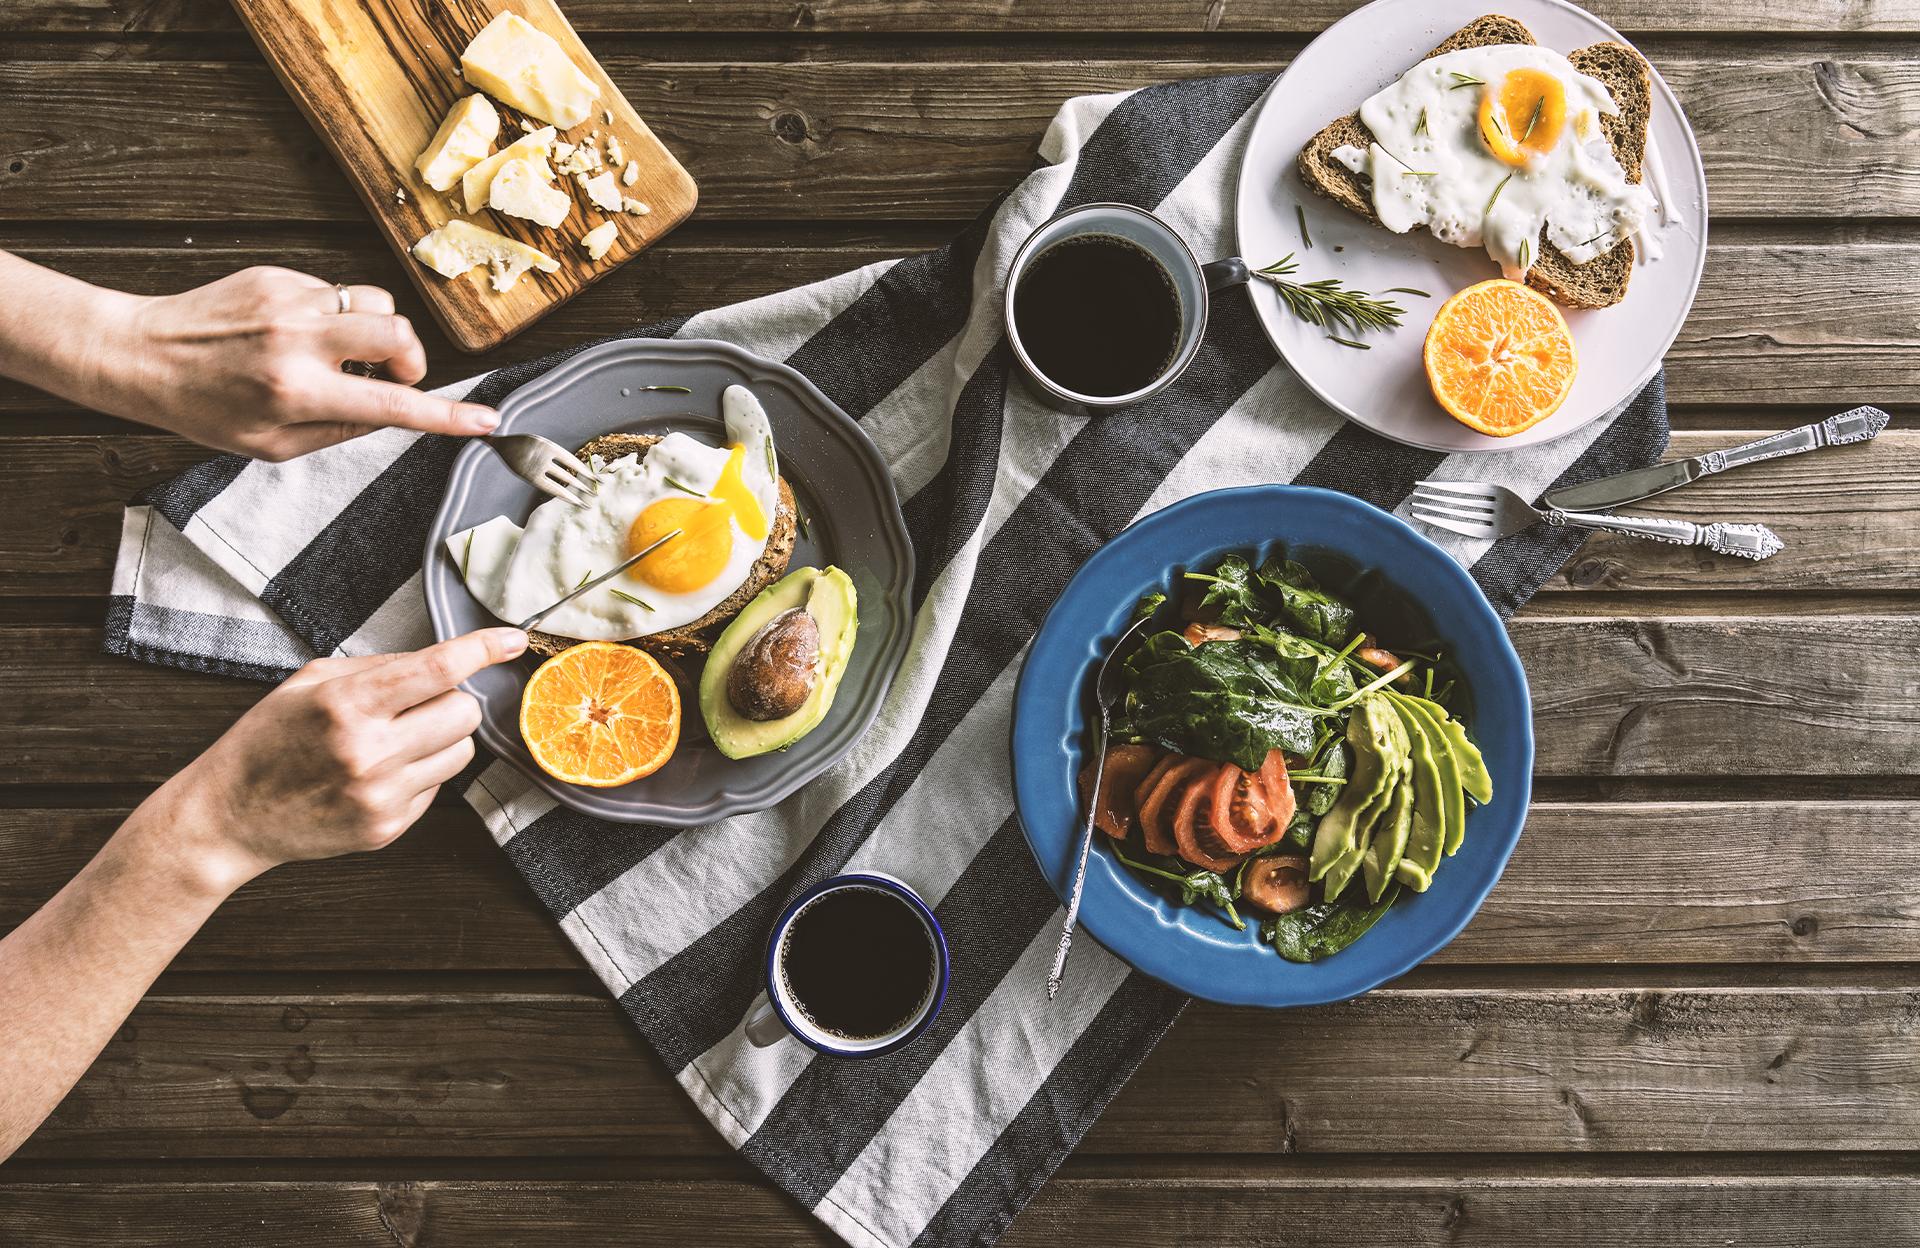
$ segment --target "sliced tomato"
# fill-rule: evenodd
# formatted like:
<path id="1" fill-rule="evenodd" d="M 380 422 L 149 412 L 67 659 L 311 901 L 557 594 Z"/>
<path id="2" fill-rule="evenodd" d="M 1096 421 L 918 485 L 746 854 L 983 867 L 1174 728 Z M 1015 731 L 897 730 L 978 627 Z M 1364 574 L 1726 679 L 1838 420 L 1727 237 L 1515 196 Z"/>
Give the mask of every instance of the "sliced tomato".
<path id="1" fill-rule="evenodd" d="M 1202 623 L 1197 621 L 1188 624 L 1182 635 L 1189 645 L 1197 647 L 1207 642 L 1239 640 L 1244 635 L 1239 629 L 1223 625 Z"/>
<path id="2" fill-rule="evenodd" d="M 1135 813 L 1133 794 L 1142 779 L 1159 761 L 1160 751 L 1153 746 L 1126 744 L 1110 747 L 1107 751 L 1097 799 L 1091 793 L 1095 766 L 1090 761 L 1079 775 L 1079 787 L 1083 804 L 1092 801 L 1095 811 L 1094 824 L 1114 839 L 1124 839 L 1130 831 Z"/>
<path id="3" fill-rule="evenodd" d="M 1217 781 L 1218 764 L 1207 763 L 1209 770 L 1191 779 L 1180 794 L 1173 818 L 1174 838 L 1180 857 L 1195 865 L 1216 871 L 1225 871 L 1239 864 L 1240 856 L 1219 852 L 1218 831 L 1211 826 L 1212 800 Z"/>
<path id="4" fill-rule="evenodd" d="M 1164 754 L 1136 787 L 1134 794 L 1134 801 L 1136 812 L 1143 811 L 1148 799 L 1160 779 L 1170 770 L 1184 760 L 1186 756 L 1174 753 Z"/>
<path id="5" fill-rule="evenodd" d="M 1278 854 L 1255 859 L 1248 864 L 1242 880 L 1241 899 L 1251 907 L 1279 916 L 1304 907 L 1310 899 L 1307 858 L 1303 855 Z"/>
<path id="6" fill-rule="evenodd" d="M 1278 749 L 1270 752 L 1258 773 L 1259 779 L 1265 790 L 1267 806 L 1283 833 L 1295 814 L 1296 800 L 1289 779 L 1288 766 L 1284 753 Z"/>
<path id="7" fill-rule="evenodd" d="M 1174 833 L 1173 818 L 1179 796 L 1189 781 L 1216 766 L 1208 760 L 1174 755 L 1177 760 L 1173 766 L 1160 773 L 1147 796 L 1138 806 L 1145 847 L 1153 853 L 1173 855 L 1179 852 Z"/>
<path id="8" fill-rule="evenodd" d="M 1228 854 L 1244 854 L 1273 843 L 1284 830 L 1284 824 L 1274 820 L 1268 791 L 1260 772 L 1247 772 L 1232 764 L 1222 764 L 1214 779 L 1210 799 L 1209 823 L 1220 850 Z"/>

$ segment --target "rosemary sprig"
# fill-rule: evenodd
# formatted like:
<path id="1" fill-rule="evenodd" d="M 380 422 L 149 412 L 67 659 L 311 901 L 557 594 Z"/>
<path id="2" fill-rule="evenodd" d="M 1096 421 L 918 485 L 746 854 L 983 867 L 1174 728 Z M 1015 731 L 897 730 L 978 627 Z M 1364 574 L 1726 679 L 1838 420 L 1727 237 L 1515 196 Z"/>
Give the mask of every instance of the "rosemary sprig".
<path id="1" fill-rule="evenodd" d="M 777 478 L 776 462 L 774 449 L 771 440 L 766 440 L 763 444 L 768 475 L 771 480 Z"/>
<path id="2" fill-rule="evenodd" d="M 475 535 L 469 531 L 463 552 L 460 569 L 463 582 L 468 579 L 471 555 Z"/>
<path id="3" fill-rule="evenodd" d="M 685 484 L 670 476 L 666 476 L 663 481 L 670 487 L 700 498 L 709 497 L 705 491 L 697 490 Z"/>
<path id="4" fill-rule="evenodd" d="M 1278 295 L 1291 313 L 1311 325 L 1324 329 L 1344 326 L 1356 332 L 1398 327 L 1405 312 L 1398 305 L 1363 292 L 1346 289 L 1337 279 L 1326 278 L 1306 283 L 1288 280 L 1299 266 L 1290 252 L 1286 257 L 1253 273 L 1274 286 Z"/>
<path id="5" fill-rule="evenodd" d="M 583 575 L 579 582 L 578 581 L 573 589 L 577 590 L 593 578 L 594 574 L 591 570 Z"/>
<path id="6" fill-rule="evenodd" d="M 616 588 L 609 588 L 609 592 L 616 597 L 628 602 L 650 612 L 656 610 L 650 604 L 636 596 Z"/>
<path id="7" fill-rule="evenodd" d="M 1432 298 L 1431 293 L 1416 288 L 1398 287 L 1396 288 L 1391 288 L 1385 293 L 1401 293 L 1424 298 Z"/>
<path id="8" fill-rule="evenodd" d="M 1428 125 L 1427 110 L 1423 107 L 1420 113 L 1412 133 L 1416 136 L 1424 134 L 1428 132 Z"/>
<path id="9" fill-rule="evenodd" d="M 647 385 L 638 387 L 641 391 L 664 392 L 687 394 L 692 394 L 691 388 L 680 385 Z"/>
<path id="10" fill-rule="evenodd" d="M 801 540 L 810 540 L 810 525 L 806 514 L 796 508 L 795 515 L 796 527 Z"/>
<path id="11" fill-rule="evenodd" d="M 1296 213 L 1303 244 L 1307 249 L 1312 249 L 1312 244 L 1303 207 L 1296 203 Z"/>
<path id="12" fill-rule="evenodd" d="M 1289 312 L 1317 328 L 1336 328 L 1343 325 L 1355 331 L 1397 329 L 1406 312 L 1393 300 L 1378 300 L 1363 290 L 1349 290 L 1336 278 L 1324 276 L 1315 282 L 1291 282 L 1285 279 L 1300 267 L 1291 251 L 1264 269 L 1254 269 L 1254 275 L 1270 282 Z"/>
<path id="13" fill-rule="evenodd" d="M 1521 243 L 1518 255 L 1519 267 L 1524 271 L 1531 267 L 1531 250 L 1529 240 L 1523 239 Z"/>
<path id="14" fill-rule="evenodd" d="M 1406 176 L 1427 177 L 1437 176 L 1433 171 L 1418 171 L 1385 147 L 1376 143 L 1375 145 L 1397 163 L 1401 164 L 1406 171 Z"/>
<path id="15" fill-rule="evenodd" d="M 1582 247 L 1588 246 L 1595 242 L 1612 234 L 1613 230 L 1610 228 L 1578 245 Z"/>
<path id="16" fill-rule="evenodd" d="M 1524 145 L 1539 122 L 1544 105 L 1544 94 L 1537 102 L 1526 130 L 1520 138 L 1520 143 Z"/>
<path id="17" fill-rule="evenodd" d="M 1504 177 L 1491 194 L 1483 211 L 1483 217 L 1491 212 L 1494 205 L 1513 175 L 1510 173 Z"/>
<path id="18" fill-rule="evenodd" d="M 1457 71 L 1449 71 L 1454 81 L 1449 90 L 1459 89 L 1472 86 L 1485 85 L 1485 80 Z"/>
<path id="19" fill-rule="evenodd" d="M 1328 335 L 1328 340 L 1345 347 L 1363 350 L 1371 350 L 1371 345 L 1334 335 Z"/>

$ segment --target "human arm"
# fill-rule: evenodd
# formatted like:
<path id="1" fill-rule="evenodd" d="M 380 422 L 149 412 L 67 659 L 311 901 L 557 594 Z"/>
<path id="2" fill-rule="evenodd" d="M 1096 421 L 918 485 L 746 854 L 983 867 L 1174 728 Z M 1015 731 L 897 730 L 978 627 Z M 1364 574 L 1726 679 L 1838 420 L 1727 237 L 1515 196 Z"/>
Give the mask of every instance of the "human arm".
<path id="1" fill-rule="evenodd" d="M 79 1078 L 153 981 L 225 898 L 252 878 L 280 863 L 382 848 L 403 833 L 429 806 L 439 786 L 471 761 L 478 706 L 457 684 L 477 670 L 521 654 L 526 638 L 516 629 L 490 629 L 412 653 L 312 662 L 264 698 L 202 755 L 140 805 L 89 864 L 39 911 L 0 941 L 0 1161 L 20 1146 Z"/>
<path id="2" fill-rule="evenodd" d="M 341 312 L 341 287 L 287 269 L 254 267 L 179 294 L 147 297 L 97 287 L 0 250 L 0 372 L 94 410 L 166 429 L 213 448 L 279 461 L 388 425 L 463 436 L 486 433 L 498 422 L 491 408 L 423 393 L 412 386 L 426 374 L 424 347 L 387 292 L 372 286 L 345 287 L 347 312 Z M 340 371 L 349 359 L 375 364 L 389 379 L 359 377 Z"/>

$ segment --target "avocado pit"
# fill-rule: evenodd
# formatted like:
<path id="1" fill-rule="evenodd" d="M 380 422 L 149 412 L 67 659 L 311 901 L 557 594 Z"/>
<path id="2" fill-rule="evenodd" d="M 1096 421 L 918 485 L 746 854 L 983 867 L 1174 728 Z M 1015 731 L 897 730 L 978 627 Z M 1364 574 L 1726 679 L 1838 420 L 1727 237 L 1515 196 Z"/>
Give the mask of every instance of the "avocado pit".
<path id="1" fill-rule="evenodd" d="M 742 648 L 727 676 L 726 695 L 733 710 L 746 719 L 759 723 L 778 719 L 796 712 L 806 701 L 818 677 L 820 662 L 820 635 L 817 623 L 803 606 L 780 611 L 754 634 Z"/>

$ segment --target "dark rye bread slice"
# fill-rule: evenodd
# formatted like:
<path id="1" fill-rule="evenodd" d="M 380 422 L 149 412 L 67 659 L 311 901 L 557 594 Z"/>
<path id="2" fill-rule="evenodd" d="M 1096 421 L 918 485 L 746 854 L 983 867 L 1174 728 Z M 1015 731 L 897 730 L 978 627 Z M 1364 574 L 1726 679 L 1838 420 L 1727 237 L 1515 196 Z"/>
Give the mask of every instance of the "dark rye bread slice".
<path id="1" fill-rule="evenodd" d="M 1621 112 L 1600 117 L 1601 128 L 1630 182 L 1641 182 L 1651 108 L 1651 82 L 1648 66 L 1636 51 L 1618 43 L 1606 42 L 1575 50 L 1567 58 L 1576 70 L 1606 84 Z M 1636 255 L 1630 238 L 1585 264 L 1575 264 L 1547 240 L 1543 230 L 1536 261 L 1528 272 L 1527 283 L 1562 305 L 1577 308 L 1604 308 L 1625 298 Z M 1300 173 L 1310 187 L 1361 216 L 1377 221 L 1366 180 L 1331 155 L 1341 146 L 1366 147 L 1373 137 L 1355 112 L 1328 124 L 1309 141 L 1298 158 Z M 1473 47 L 1537 43 L 1529 29 L 1516 19 L 1486 14 L 1461 28 L 1422 59 Z"/>
<path id="2" fill-rule="evenodd" d="M 717 635 L 759 592 L 785 574 L 792 555 L 797 532 L 797 512 L 793 492 L 783 476 L 778 479 L 778 505 L 765 548 L 741 586 L 716 607 L 688 625 L 631 639 L 627 643 L 667 660 L 705 655 Z M 651 435 L 616 433 L 598 436 L 575 452 L 584 463 L 596 454 L 608 462 L 632 453 L 644 456 L 661 438 Z M 536 630 L 529 635 L 529 649 L 550 657 L 578 643 L 573 639 Z"/>

